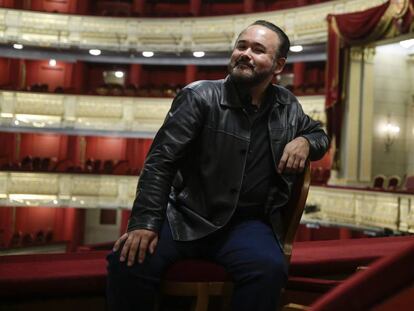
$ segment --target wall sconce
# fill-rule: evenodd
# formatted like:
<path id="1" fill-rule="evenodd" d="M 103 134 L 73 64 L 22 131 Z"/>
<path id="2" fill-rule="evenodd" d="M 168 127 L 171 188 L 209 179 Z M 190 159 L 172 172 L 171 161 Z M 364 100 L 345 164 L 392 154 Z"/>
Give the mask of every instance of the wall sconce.
<path id="1" fill-rule="evenodd" d="M 400 128 L 398 125 L 391 123 L 390 118 L 388 115 L 388 119 L 387 123 L 381 126 L 381 130 L 384 134 L 384 136 L 385 142 L 384 140 L 385 148 L 385 152 L 389 152 L 392 145 L 397 137 L 399 132 L 400 132 Z"/>

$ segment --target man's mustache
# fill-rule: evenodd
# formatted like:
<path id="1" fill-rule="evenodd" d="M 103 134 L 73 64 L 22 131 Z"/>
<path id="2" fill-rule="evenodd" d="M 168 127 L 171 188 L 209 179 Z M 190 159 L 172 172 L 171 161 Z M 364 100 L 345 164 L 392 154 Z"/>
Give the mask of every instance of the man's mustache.
<path id="1" fill-rule="evenodd" d="M 236 60 L 235 67 L 239 65 L 243 65 L 247 66 L 252 69 L 254 69 L 254 66 L 248 62 L 247 62 L 243 60 L 238 60 L 237 62 Z"/>

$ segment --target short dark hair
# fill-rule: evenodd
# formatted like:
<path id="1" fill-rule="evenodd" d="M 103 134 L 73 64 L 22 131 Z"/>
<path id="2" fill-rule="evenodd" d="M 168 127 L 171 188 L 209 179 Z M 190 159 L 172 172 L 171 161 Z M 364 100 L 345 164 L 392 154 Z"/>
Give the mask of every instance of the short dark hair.
<path id="1" fill-rule="evenodd" d="M 290 48 L 290 41 L 288 37 L 284 31 L 281 28 L 270 22 L 265 20 L 258 20 L 253 23 L 248 26 L 248 27 L 256 25 L 259 25 L 267 28 L 271 30 L 277 34 L 279 38 L 280 42 L 280 44 L 277 57 L 281 57 L 286 58 Z"/>

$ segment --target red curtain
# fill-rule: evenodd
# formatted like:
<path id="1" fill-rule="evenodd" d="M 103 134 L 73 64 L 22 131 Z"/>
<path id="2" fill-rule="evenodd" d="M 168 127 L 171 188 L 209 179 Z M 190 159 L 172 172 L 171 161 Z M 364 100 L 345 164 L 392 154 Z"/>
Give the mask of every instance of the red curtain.
<path id="1" fill-rule="evenodd" d="M 344 85 L 348 67 L 347 63 L 350 47 L 354 45 L 364 45 L 371 42 L 409 32 L 413 30 L 413 6 L 414 0 L 406 0 L 402 3 L 398 3 L 393 1 L 389 1 L 379 6 L 364 11 L 345 14 L 332 15 L 328 15 L 328 59 L 326 73 L 326 95 L 325 104 L 327 116 L 327 126 L 328 134 L 335 142 L 334 167 L 338 168 L 339 152 L 344 104 Z"/>

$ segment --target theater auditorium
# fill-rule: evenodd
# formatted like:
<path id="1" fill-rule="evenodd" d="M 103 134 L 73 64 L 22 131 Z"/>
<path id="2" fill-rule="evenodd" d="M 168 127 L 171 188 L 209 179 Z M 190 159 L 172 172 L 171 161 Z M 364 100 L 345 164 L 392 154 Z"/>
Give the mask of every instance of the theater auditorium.
<path id="1" fill-rule="evenodd" d="M 329 149 L 322 159 L 310 162 L 298 179 L 286 209 L 283 249 L 288 265 L 288 280 L 280 294 L 278 310 L 359 311 L 414 311 L 414 0 L 406 0 L 89 0 L 0 0 L 0 310 L 89 310 L 106 310 L 107 256 L 118 238 L 126 232 L 141 172 L 155 136 L 167 116 L 174 98 L 187 85 L 195 81 L 224 79 L 228 73 L 229 58 L 241 31 L 257 20 L 267 20 L 279 26 L 289 36 L 291 44 L 285 67 L 271 82 L 291 91 L 298 99 L 305 113 L 320 123 L 330 139 Z M 234 288 L 232 276 L 218 263 L 196 258 L 180 260 L 171 265 L 162 277 L 156 308 L 160 311 L 213 311 L 232 310 L 230 302 Z"/>

